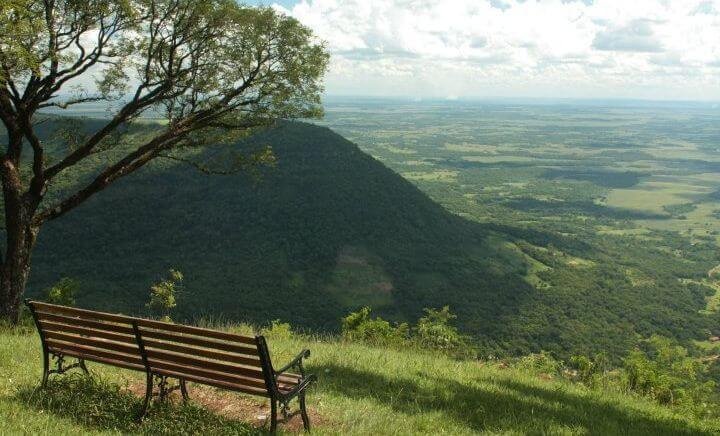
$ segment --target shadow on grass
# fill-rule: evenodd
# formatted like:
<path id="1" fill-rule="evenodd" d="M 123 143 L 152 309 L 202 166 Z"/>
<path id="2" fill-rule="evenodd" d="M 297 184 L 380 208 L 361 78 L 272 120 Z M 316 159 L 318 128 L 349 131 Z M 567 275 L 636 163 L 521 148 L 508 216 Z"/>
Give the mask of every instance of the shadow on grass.
<path id="1" fill-rule="evenodd" d="M 632 409 L 626 409 L 599 400 L 549 388 L 538 387 L 499 378 L 476 380 L 488 387 L 479 387 L 475 384 L 458 382 L 454 380 L 437 378 L 429 374 L 418 373 L 412 378 L 399 376 L 391 379 L 377 374 L 337 365 L 324 365 L 312 370 L 327 374 L 322 380 L 323 388 L 351 398 L 364 399 L 374 399 L 391 407 L 398 412 L 409 415 L 431 412 L 439 413 L 469 427 L 474 431 L 503 431 L 538 434 L 551 434 L 558 431 L 560 426 L 583 434 L 664 435 L 709 435 L 714 433 L 688 427 L 688 423 L 679 419 L 657 418 Z"/>
<path id="2" fill-rule="evenodd" d="M 243 422 L 231 420 L 192 404 L 155 404 L 141 424 L 135 419 L 141 407 L 141 399 L 128 392 L 123 391 L 118 385 L 95 378 L 72 374 L 51 381 L 45 389 L 30 386 L 21 388 L 14 397 L 15 400 L 35 410 L 42 410 L 71 421 L 88 429 L 118 431 L 124 434 L 216 434 L 251 435 L 266 434 L 266 432 Z"/>

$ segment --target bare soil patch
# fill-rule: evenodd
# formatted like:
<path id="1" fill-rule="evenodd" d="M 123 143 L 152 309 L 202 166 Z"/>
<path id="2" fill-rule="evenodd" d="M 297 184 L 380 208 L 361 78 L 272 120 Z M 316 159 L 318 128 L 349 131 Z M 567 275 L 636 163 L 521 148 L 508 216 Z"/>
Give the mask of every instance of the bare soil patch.
<path id="1" fill-rule="evenodd" d="M 257 428 L 269 427 L 270 409 L 269 401 L 222 390 L 207 386 L 188 383 L 188 389 L 190 397 L 190 401 L 224 417 L 249 423 Z M 303 432 L 303 423 L 299 413 L 289 417 L 288 422 L 283 421 L 282 413 L 279 412 L 279 424 L 286 431 Z M 313 427 L 326 425 L 327 420 L 311 407 L 306 408 Z M 140 398 L 145 396 L 145 382 L 138 382 L 129 383 L 127 390 Z M 179 391 L 173 391 L 169 397 L 169 401 L 179 404 L 183 401 Z M 297 400 L 292 400 L 290 414 L 299 411 Z"/>

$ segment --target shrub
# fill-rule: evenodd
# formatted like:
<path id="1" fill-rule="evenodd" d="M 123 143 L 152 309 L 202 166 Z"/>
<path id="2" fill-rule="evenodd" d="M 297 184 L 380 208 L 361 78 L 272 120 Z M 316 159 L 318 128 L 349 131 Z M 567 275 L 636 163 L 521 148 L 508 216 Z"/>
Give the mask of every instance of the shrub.
<path id="1" fill-rule="evenodd" d="M 272 321 L 269 327 L 262 329 L 261 333 L 266 336 L 277 339 L 289 339 L 293 337 L 293 332 L 290 324 L 282 322 L 278 319 Z"/>
<path id="2" fill-rule="evenodd" d="M 79 289 L 79 282 L 73 279 L 66 277 L 61 279 L 54 285 L 46 289 L 45 293 L 47 303 L 69 306 L 74 306 L 76 303 L 75 299 L 77 290 Z"/>
<path id="3" fill-rule="evenodd" d="M 168 277 L 151 286 L 150 291 L 150 299 L 146 305 L 152 315 L 163 321 L 172 322 L 170 315 L 171 311 L 177 306 L 177 296 L 181 291 L 183 275 L 179 270 L 170 269 L 168 272 Z"/>
<path id="4" fill-rule="evenodd" d="M 460 334 L 455 326 L 450 325 L 451 320 L 455 319 L 457 316 L 451 313 L 448 306 L 445 306 L 440 310 L 424 308 L 426 315 L 418 320 L 417 325 L 414 329 L 415 336 L 414 337 L 415 341 L 423 348 L 455 353 L 466 352 L 469 348 L 467 338 Z"/>
<path id="5" fill-rule="evenodd" d="M 531 374 L 538 375 L 545 375 L 552 376 L 561 374 L 563 367 L 563 363 L 557 360 L 552 355 L 542 350 L 540 353 L 529 354 L 518 359 L 517 362 L 516 367 Z"/>
<path id="6" fill-rule="evenodd" d="M 569 364 L 569 368 L 575 372 L 575 377 L 579 380 L 586 383 L 591 380 L 595 373 L 595 365 L 588 357 L 580 355 L 575 355 L 570 358 Z"/>
<path id="7" fill-rule="evenodd" d="M 677 406 L 698 414 L 703 414 L 709 412 L 707 402 L 714 390 L 714 382 L 706 380 L 707 364 L 689 355 L 686 349 L 667 338 L 655 335 L 641 343 L 641 346 L 630 352 L 623 362 L 626 387 L 629 390 L 651 398 L 662 404 Z"/>
<path id="8" fill-rule="evenodd" d="M 343 337 L 350 340 L 356 340 L 374 344 L 385 345 L 393 344 L 397 345 L 406 341 L 409 333 L 409 326 L 405 323 L 394 326 L 387 321 L 379 317 L 372 319 L 370 316 L 371 309 L 368 307 L 364 307 L 358 311 L 351 313 L 342 319 L 342 324 L 341 328 Z"/>

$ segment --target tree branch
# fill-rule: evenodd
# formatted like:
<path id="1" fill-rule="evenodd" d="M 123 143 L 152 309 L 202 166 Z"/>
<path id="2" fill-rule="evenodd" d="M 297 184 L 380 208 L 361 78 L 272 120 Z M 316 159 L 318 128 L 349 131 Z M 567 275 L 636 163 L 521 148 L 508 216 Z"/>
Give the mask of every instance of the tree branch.
<path id="1" fill-rule="evenodd" d="M 143 145 L 113 165 L 108 167 L 99 174 L 86 186 L 64 200 L 38 213 L 33 220 L 33 225 L 40 225 L 44 222 L 58 218 L 76 207 L 95 194 L 103 190 L 114 181 L 135 171 L 157 156 L 160 152 L 177 144 L 182 138 L 167 132 L 165 134 L 157 137 Z"/>

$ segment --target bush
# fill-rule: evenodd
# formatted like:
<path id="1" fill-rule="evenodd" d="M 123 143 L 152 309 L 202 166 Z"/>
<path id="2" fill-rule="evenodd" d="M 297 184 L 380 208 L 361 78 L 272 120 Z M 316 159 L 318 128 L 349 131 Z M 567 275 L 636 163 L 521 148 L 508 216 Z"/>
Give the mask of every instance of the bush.
<path id="1" fill-rule="evenodd" d="M 515 366 L 520 369 L 531 374 L 538 375 L 553 376 L 561 374 L 564 366 L 562 362 L 557 360 L 552 355 L 542 350 L 540 353 L 529 354 L 518 359 Z"/>
<path id="2" fill-rule="evenodd" d="M 342 327 L 341 325 L 342 336 L 347 339 L 361 341 L 381 345 L 397 345 L 401 344 L 407 340 L 409 333 L 409 326 L 405 323 L 393 326 L 387 321 L 379 317 L 372 319 L 370 316 L 371 309 L 368 307 L 364 307 L 357 312 L 353 312 L 342 319 Z"/>
<path id="3" fill-rule="evenodd" d="M 586 383 L 590 381 L 595 374 L 595 365 L 588 357 L 580 355 L 576 355 L 571 357 L 568 365 L 570 369 L 574 371 L 574 376 L 580 381 Z"/>
<path id="4" fill-rule="evenodd" d="M 632 351 L 623 361 L 626 389 L 647 396 L 662 404 L 677 406 L 697 414 L 705 414 L 709 412 L 707 402 L 713 393 L 715 384 L 711 381 L 706 379 L 708 365 L 700 360 L 688 355 L 687 349 L 674 343 L 670 339 L 659 336 L 654 336 L 642 342 L 641 346 Z"/>
<path id="5" fill-rule="evenodd" d="M 272 338 L 279 339 L 289 339 L 293 337 L 293 332 L 290 324 L 282 322 L 278 319 L 272 321 L 270 326 L 266 328 L 262 329 L 261 333 L 265 336 Z"/>
<path id="6" fill-rule="evenodd" d="M 77 303 L 75 299 L 77 291 L 79 288 L 79 282 L 73 279 L 66 277 L 61 279 L 54 285 L 49 288 L 45 291 L 46 300 L 48 303 L 69 306 L 73 306 Z"/>
<path id="7" fill-rule="evenodd" d="M 150 291 L 150 299 L 145 307 L 150 310 L 151 314 L 163 321 L 171 322 L 170 312 L 177 306 L 177 296 L 181 291 L 183 278 L 183 274 L 177 270 L 171 269 L 168 271 L 169 277 L 151 286 Z"/>
<path id="8" fill-rule="evenodd" d="M 450 325 L 450 321 L 456 318 L 450 311 L 448 306 L 445 306 L 440 310 L 424 308 L 426 315 L 418 320 L 417 326 L 413 329 L 415 334 L 414 338 L 418 345 L 424 348 L 449 352 L 454 354 L 461 353 L 466 353 L 470 348 L 467 338 L 459 333 L 456 327 Z"/>
<path id="9" fill-rule="evenodd" d="M 570 378 L 575 381 L 579 381 L 590 387 L 596 387 L 601 386 L 605 388 L 609 388 L 614 391 L 622 391 L 622 382 L 619 381 L 619 372 L 613 366 L 606 353 L 598 353 L 592 358 L 582 355 L 576 355 L 571 357 L 567 365 L 571 376 Z"/>

